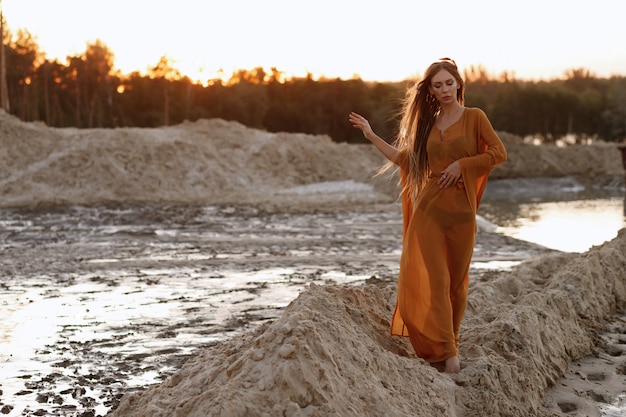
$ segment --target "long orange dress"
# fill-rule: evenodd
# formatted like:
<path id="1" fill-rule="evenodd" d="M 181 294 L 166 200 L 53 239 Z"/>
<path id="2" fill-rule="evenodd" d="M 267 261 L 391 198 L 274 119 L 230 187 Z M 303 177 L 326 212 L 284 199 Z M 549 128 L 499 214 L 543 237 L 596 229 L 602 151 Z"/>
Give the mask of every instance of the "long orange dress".
<path id="1" fill-rule="evenodd" d="M 458 354 L 460 326 L 467 302 L 469 269 L 474 247 L 476 231 L 476 213 L 491 169 L 506 160 L 507 154 L 503 144 L 483 111 L 478 108 L 465 108 L 463 114 L 459 120 L 442 132 L 434 126 L 428 138 L 427 148 L 431 177 L 414 202 L 406 192 L 401 195 L 404 221 L 403 244 L 398 282 L 397 302 L 391 325 L 391 335 L 408 336 L 417 355 L 431 363 L 443 361 Z M 441 189 L 437 183 L 441 172 L 454 161 L 460 162 L 462 177 L 457 186 Z M 401 177 L 406 179 L 406 171 L 400 166 Z"/>

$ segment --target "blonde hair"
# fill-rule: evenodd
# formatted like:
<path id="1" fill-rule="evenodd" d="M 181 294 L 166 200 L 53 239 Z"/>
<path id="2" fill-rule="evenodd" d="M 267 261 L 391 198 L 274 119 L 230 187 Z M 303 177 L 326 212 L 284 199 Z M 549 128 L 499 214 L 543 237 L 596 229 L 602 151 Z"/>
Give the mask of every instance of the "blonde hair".
<path id="1" fill-rule="evenodd" d="M 430 92 L 431 80 L 440 70 L 447 70 L 456 80 L 458 85 L 457 94 L 457 101 L 463 106 L 465 84 L 459 73 L 456 63 L 451 58 L 442 58 L 428 67 L 422 80 L 414 85 L 408 88 L 402 104 L 400 115 L 400 121 L 394 145 L 399 151 L 397 162 L 404 174 L 404 180 L 402 192 L 408 192 L 413 199 L 418 195 L 425 185 L 430 174 L 430 170 L 426 146 L 428 137 L 433 126 L 440 108 L 440 104 L 434 95 Z M 393 167 L 395 163 L 391 162 L 382 167 L 381 172 Z"/>

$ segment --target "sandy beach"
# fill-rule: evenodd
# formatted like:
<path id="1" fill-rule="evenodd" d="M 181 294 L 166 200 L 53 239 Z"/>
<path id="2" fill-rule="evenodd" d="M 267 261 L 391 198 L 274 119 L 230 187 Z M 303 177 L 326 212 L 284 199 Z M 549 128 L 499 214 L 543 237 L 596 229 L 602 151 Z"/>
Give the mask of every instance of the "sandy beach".
<path id="1" fill-rule="evenodd" d="M 79 283 L 98 293 L 140 294 L 137 299 L 172 300 L 149 290 L 176 293 L 189 304 L 179 318 L 165 313 L 160 323 L 127 323 L 133 332 L 150 334 L 141 343 L 190 335 L 183 349 L 159 353 L 160 362 L 149 356 L 158 346 L 137 353 L 132 365 L 122 351 L 133 340 L 124 332 L 102 337 L 97 349 L 87 343 L 74 354 L 65 353 L 66 369 L 92 380 L 71 388 L 113 387 L 104 397 L 110 416 L 555 416 L 619 416 L 626 401 L 626 232 L 622 229 L 616 238 L 581 254 L 560 252 L 495 233 L 491 224 L 481 218 L 474 262 L 513 261 L 512 268 L 473 268 L 468 308 L 461 332 L 461 374 L 444 375 L 414 356 L 408 340 L 388 336 L 394 301 L 401 219 L 395 179 L 372 176 L 383 161 L 372 146 L 337 143 L 324 136 L 264 132 L 221 120 L 205 120 L 157 129 L 51 129 L 39 123 L 24 123 L 1 112 L 0 207 L 3 211 L 1 292 L 12 298 L 45 284 L 54 295 L 42 297 L 37 303 L 62 298 L 64 288 Z M 525 144 L 522 139 L 502 133 L 510 160 L 492 173 L 491 181 L 571 176 L 585 186 L 623 187 L 624 171 L 615 144 L 563 146 Z M 54 385 L 32 384 L 24 377 L 27 393 L 46 406 L 73 396 Z M 101 361 L 107 345 L 128 368 L 124 372 L 80 373 L 92 361 Z M 136 375 L 150 363 L 155 373 L 164 368 L 162 382 L 124 391 L 124 373 Z M 266 282 L 228 282 L 224 274 L 281 270 Z M 76 408 L 54 408 L 54 415 L 95 415 L 99 412 L 78 392 Z M 10 416 L 23 413 L 0 380 L 0 411 Z M 283 304 L 259 308 L 254 298 L 268 288 L 281 293 Z M 227 296 L 249 314 L 237 322 L 228 310 L 220 310 Z M 220 282 L 219 297 L 201 291 Z M 95 295 L 86 296 L 81 308 L 94 308 Z M 51 352 L 70 351 L 77 346 L 50 346 Z M 210 330 L 230 337 L 212 342 Z M 12 359 L 3 358 L 3 377 Z M 24 415 L 41 415 L 33 405 Z M 20 320 L 10 312 L 7 320 Z"/>

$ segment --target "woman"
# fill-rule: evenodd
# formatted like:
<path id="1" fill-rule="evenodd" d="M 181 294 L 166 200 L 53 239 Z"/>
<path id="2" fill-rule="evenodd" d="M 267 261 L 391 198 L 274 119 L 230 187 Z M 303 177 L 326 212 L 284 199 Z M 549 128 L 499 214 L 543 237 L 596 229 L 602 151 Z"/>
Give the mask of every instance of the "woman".
<path id="1" fill-rule="evenodd" d="M 417 355 L 445 372 L 456 373 L 460 371 L 458 352 L 460 326 L 467 302 L 468 273 L 476 236 L 476 213 L 490 170 L 506 160 L 506 150 L 483 111 L 477 108 L 464 108 L 464 84 L 454 60 L 445 58 L 431 64 L 426 71 L 424 79 L 407 91 L 397 138 L 392 146 L 374 133 L 368 121 L 362 116 L 352 111 L 348 120 L 390 161 L 383 170 L 395 165 L 399 166 L 402 187 L 403 229 L 403 244 L 398 282 L 397 302 L 391 328 L 392 335 L 408 336 Z"/>

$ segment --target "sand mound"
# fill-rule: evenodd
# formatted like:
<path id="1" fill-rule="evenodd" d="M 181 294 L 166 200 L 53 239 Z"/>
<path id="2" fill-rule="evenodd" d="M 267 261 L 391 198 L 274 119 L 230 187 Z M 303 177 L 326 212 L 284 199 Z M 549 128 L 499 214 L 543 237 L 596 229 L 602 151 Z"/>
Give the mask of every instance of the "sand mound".
<path id="1" fill-rule="evenodd" d="M 553 254 L 524 263 L 514 270 L 475 284 L 470 293 L 468 316 L 462 330 L 461 355 L 464 367 L 461 374 L 453 376 L 439 373 L 420 359 L 414 358 L 406 339 L 388 336 L 394 288 L 368 284 L 360 287 L 312 286 L 289 305 L 281 318 L 249 334 L 203 351 L 163 384 L 148 389 L 143 393 L 126 396 L 112 416 L 181 416 L 224 417 L 285 416 L 290 417 L 323 416 L 504 416 L 552 415 L 542 404 L 545 389 L 559 378 L 572 360 L 591 353 L 595 332 L 609 316 L 626 302 L 626 231 L 622 230 L 617 238 L 584 254 Z"/>
<path id="2" fill-rule="evenodd" d="M 270 133 L 245 127 L 239 123 L 213 119 L 154 129 L 125 128 L 113 129 L 99 129 L 49 128 L 40 123 L 24 123 L 0 110 L 0 197 L 0 205 L 5 207 L 44 204 L 160 203 L 165 202 L 196 203 L 271 203 L 284 209 L 293 204 L 350 204 L 354 201 L 364 202 L 391 201 L 397 196 L 395 181 L 371 177 L 384 161 L 371 144 L 353 145 L 333 142 L 329 137 L 300 134 Z M 613 144 L 560 148 L 553 146 L 532 146 L 523 144 L 520 138 L 503 134 L 511 160 L 494 171 L 493 178 L 529 177 L 575 175 L 591 177 L 623 177 L 619 152 Z"/>
<path id="3" fill-rule="evenodd" d="M 546 144 L 538 146 L 525 144 L 521 138 L 501 131 L 500 136 L 505 144 L 509 157 L 506 163 L 498 167 L 490 178 L 520 178 L 573 176 L 585 182 L 597 182 L 614 177 L 623 177 L 624 173 L 620 152 L 615 143 L 595 142 L 589 145 L 572 145 L 563 147 L 552 144 Z"/>
<path id="4" fill-rule="evenodd" d="M 0 175 L 0 192 L 3 207 L 38 204 L 74 204 L 176 202 L 195 203 L 252 202 L 282 195 L 291 188 L 307 184 L 343 181 L 345 185 L 370 182 L 373 174 L 382 161 L 370 145 L 353 146 L 334 143 L 329 137 L 298 134 L 270 133 L 247 128 L 237 123 L 214 119 L 155 129 L 124 128 L 120 129 L 52 129 L 39 124 L 26 123 L 0 112 L 0 122 L 2 126 L 0 164 L 6 168 Z"/>

